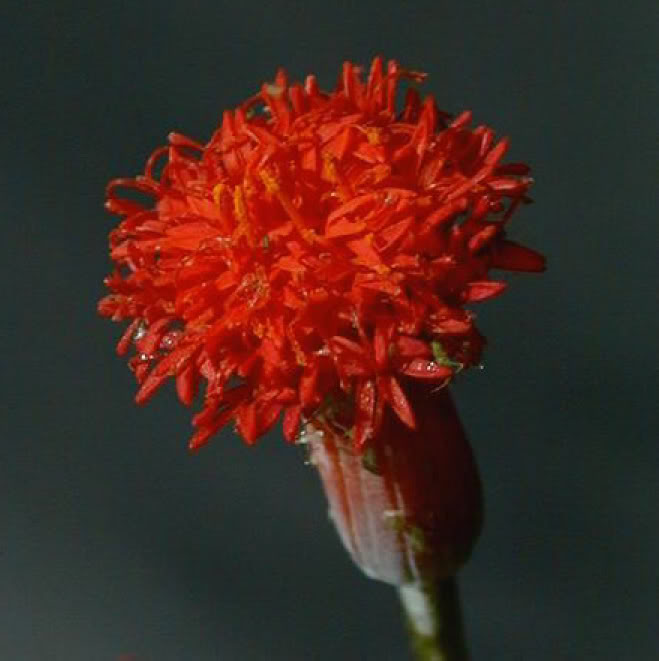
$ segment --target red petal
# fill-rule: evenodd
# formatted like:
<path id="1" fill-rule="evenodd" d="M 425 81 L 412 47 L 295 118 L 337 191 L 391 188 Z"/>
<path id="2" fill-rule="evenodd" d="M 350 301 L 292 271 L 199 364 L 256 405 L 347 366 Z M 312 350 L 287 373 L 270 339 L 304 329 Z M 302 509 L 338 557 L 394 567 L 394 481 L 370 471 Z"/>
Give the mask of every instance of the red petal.
<path id="1" fill-rule="evenodd" d="M 258 436 L 258 422 L 257 417 L 256 402 L 249 402 L 238 407 L 235 416 L 237 429 L 245 441 L 250 445 L 254 444 Z"/>
<path id="2" fill-rule="evenodd" d="M 230 407 L 225 409 L 214 418 L 210 420 L 199 429 L 192 437 L 189 441 L 188 447 L 190 451 L 195 451 L 207 443 L 209 439 L 223 427 L 227 424 L 234 414 L 234 409 Z M 206 417 L 210 417 L 210 414 L 216 414 L 212 409 L 210 412 L 203 411 L 202 414 L 207 413 Z"/>
<path id="3" fill-rule="evenodd" d="M 360 278 L 358 274 L 354 281 L 354 286 L 357 287 L 378 291 L 393 297 L 401 295 L 401 287 L 390 280 L 382 278 L 373 277 L 374 274 L 370 273 L 364 278 Z"/>
<path id="4" fill-rule="evenodd" d="M 366 224 L 363 222 L 355 222 L 344 219 L 342 219 L 332 224 L 326 229 L 325 236 L 328 238 L 334 238 L 358 234 L 366 229 Z"/>
<path id="5" fill-rule="evenodd" d="M 348 376 L 367 376 L 371 371 L 368 359 L 361 345 L 342 336 L 333 336 L 329 342 L 330 348 L 335 355 L 335 359 L 340 370 Z"/>
<path id="6" fill-rule="evenodd" d="M 168 141 L 172 146 L 176 146 L 185 147 L 200 151 L 204 150 L 203 146 L 190 138 L 184 135 L 175 132 L 171 132 L 168 136 Z"/>
<path id="7" fill-rule="evenodd" d="M 156 365 L 146 377 L 142 383 L 140 389 L 135 397 L 136 403 L 143 404 L 153 397 L 153 396 L 167 378 L 179 372 L 197 350 L 197 345 L 187 345 L 175 350 Z M 146 362 L 142 366 L 147 367 Z"/>
<path id="8" fill-rule="evenodd" d="M 375 409 L 373 425 L 374 430 L 373 433 L 375 437 L 381 429 L 383 424 L 385 407 L 386 402 L 383 396 L 378 396 L 377 391 L 376 394 Z"/>
<path id="9" fill-rule="evenodd" d="M 265 404 L 259 411 L 258 416 L 258 425 L 256 435 L 257 437 L 266 433 L 276 422 L 283 408 L 283 405 L 278 403 Z"/>
<path id="10" fill-rule="evenodd" d="M 499 226 L 493 224 L 485 227 L 469 239 L 468 246 L 470 253 L 475 254 L 490 242 L 497 234 L 500 230 Z"/>
<path id="11" fill-rule="evenodd" d="M 283 434 L 287 442 L 294 443 L 297 437 L 301 419 L 302 407 L 298 405 L 298 406 L 289 407 L 284 414 L 283 423 Z"/>
<path id="12" fill-rule="evenodd" d="M 106 210 L 116 215 L 123 215 L 128 216 L 139 213 L 145 210 L 144 206 L 136 202 L 129 200 L 113 198 L 109 198 L 105 203 Z"/>
<path id="13" fill-rule="evenodd" d="M 193 364 L 188 364 L 178 375 L 176 378 L 176 388 L 178 396 L 181 402 L 186 405 L 190 405 L 194 399 L 196 393 L 198 381 L 198 373 Z"/>
<path id="14" fill-rule="evenodd" d="M 423 222 L 422 226 L 424 233 L 429 231 L 453 219 L 454 216 L 464 211 L 464 204 L 462 200 L 459 200 L 443 206 L 429 215 Z"/>
<path id="15" fill-rule="evenodd" d="M 266 362 L 276 366 L 282 363 L 283 359 L 281 352 L 273 340 L 267 338 L 263 340 L 261 347 L 261 355 Z"/>
<path id="16" fill-rule="evenodd" d="M 523 193 L 530 186 L 530 181 L 526 179 L 517 179 L 502 177 L 497 177 L 487 181 L 487 186 L 500 193 L 508 195 L 517 195 Z"/>
<path id="17" fill-rule="evenodd" d="M 508 163 L 503 165 L 500 165 L 496 168 L 495 172 L 500 175 L 527 175 L 530 171 L 530 167 L 523 163 Z"/>
<path id="18" fill-rule="evenodd" d="M 470 110 L 466 110 L 456 117 L 450 124 L 450 128 L 459 128 L 463 127 L 471 122 L 472 117 L 472 113 Z"/>
<path id="19" fill-rule="evenodd" d="M 132 342 L 135 333 L 142 319 L 136 318 L 128 327 L 125 331 L 117 345 L 116 350 L 117 354 L 121 356 L 126 354 Z"/>
<path id="20" fill-rule="evenodd" d="M 369 103 L 369 109 L 372 113 L 376 108 L 379 109 L 383 102 L 383 94 L 384 90 L 383 79 L 383 73 L 382 58 L 378 56 L 373 60 L 369 74 L 366 93 Z"/>
<path id="21" fill-rule="evenodd" d="M 392 246 L 409 232 L 415 220 L 413 215 L 391 225 L 379 232 L 378 237 L 378 249 L 384 251 Z"/>
<path id="22" fill-rule="evenodd" d="M 218 431 L 219 427 L 212 426 L 214 427 L 204 427 L 198 430 L 190 439 L 188 443 L 188 447 L 189 451 L 194 452 L 196 451 L 206 444 L 210 438 L 212 436 Z"/>
<path id="23" fill-rule="evenodd" d="M 497 165 L 501 159 L 507 151 L 509 147 L 509 139 L 506 137 L 501 140 L 486 156 L 483 162 L 488 165 Z"/>
<path id="24" fill-rule="evenodd" d="M 378 378 L 379 391 L 389 403 L 396 414 L 404 424 L 412 429 L 416 429 L 416 420 L 412 409 L 403 391 L 395 377 L 390 376 Z"/>
<path id="25" fill-rule="evenodd" d="M 295 274 L 300 273 L 300 274 L 304 273 L 306 269 L 299 261 L 292 257 L 287 255 L 282 257 L 277 261 L 275 265 L 279 268 L 285 271 L 288 271 Z"/>
<path id="26" fill-rule="evenodd" d="M 218 291 L 223 291 L 232 287 L 233 286 L 238 284 L 239 280 L 235 273 L 227 270 L 220 275 L 215 281 L 215 286 Z"/>
<path id="27" fill-rule="evenodd" d="M 452 377 L 453 371 L 451 368 L 437 364 L 436 362 L 419 358 L 412 361 L 403 371 L 404 374 L 415 378 L 427 380 L 442 380 Z"/>
<path id="28" fill-rule="evenodd" d="M 159 371 L 156 366 L 148 375 L 141 386 L 135 397 L 135 402 L 138 404 L 144 404 L 150 400 L 167 379 L 171 375 L 166 372 Z"/>
<path id="29" fill-rule="evenodd" d="M 420 358 L 432 356 L 432 351 L 429 345 L 424 341 L 408 336 L 400 336 L 396 342 L 397 352 L 400 357 L 409 359 L 412 358 Z"/>
<path id="30" fill-rule="evenodd" d="M 472 327 L 472 323 L 469 319 L 448 318 L 435 321 L 430 321 L 429 326 L 433 332 L 441 334 L 460 335 L 469 332 Z"/>
<path id="31" fill-rule="evenodd" d="M 330 338 L 330 344 L 335 352 L 343 354 L 351 354 L 355 356 L 364 357 L 364 348 L 358 343 L 343 336 L 336 335 Z"/>
<path id="32" fill-rule="evenodd" d="M 194 416 L 192 422 L 195 427 L 203 427 L 208 426 L 212 423 L 214 416 L 218 415 L 218 410 L 221 409 L 219 415 L 223 415 L 225 410 L 233 410 L 237 404 L 248 397 L 250 393 L 248 388 L 245 384 L 241 384 L 224 392 L 222 398 L 214 397 L 207 398 L 204 409 Z"/>
<path id="33" fill-rule="evenodd" d="M 507 286 L 505 282 L 487 281 L 469 282 L 463 294 L 463 299 L 467 302 L 473 302 L 485 300 L 499 295 Z"/>
<path id="34" fill-rule="evenodd" d="M 172 317 L 164 317 L 150 325 L 144 338 L 137 342 L 137 346 L 139 351 L 150 355 L 157 351 L 160 345 L 162 338 L 166 331 L 168 325 L 172 322 Z"/>
<path id="35" fill-rule="evenodd" d="M 306 370 L 300 378 L 299 387 L 300 402 L 303 406 L 308 407 L 317 403 L 318 395 L 316 388 L 320 370 L 319 366 L 316 362 L 311 368 Z"/>
<path id="36" fill-rule="evenodd" d="M 372 245 L 372 235 L 370 234 L 359 239 L 348 241 L 347 245 L 350 250 L 354 252 L 358 259 L 355 260 L 355 263 L 359 263 L 371 267 L 381 266 L 382 263 L 379 255 Z"/>
<path id="37" fill-rule="evenodd" d="M 506 240 L 498 244 L 492 255 L 491 267 L 512 271 L 535 272 L 541 272 L 545 270 L 545 259 L 542 255 L 531 249 L 511 241 Z"/>
<path id="38" fill-rule="evenodd" d="M 373 346 L 375 357 L 376 367 L 381 370 L 385 369 L 389 363 L 389 348 L 392 341 L 395 328 L 395 321 L 385 318 L 377 321 L 374 335 Z"/>
<path id="39" fill-rule="evenodd" d="M 377 369 L 384 370 L 388 364 L 387 339 L 385 335 L 384 330 L 381 324 L 376 326 L 373 344 L 373 348 L 374 352 Z"/>

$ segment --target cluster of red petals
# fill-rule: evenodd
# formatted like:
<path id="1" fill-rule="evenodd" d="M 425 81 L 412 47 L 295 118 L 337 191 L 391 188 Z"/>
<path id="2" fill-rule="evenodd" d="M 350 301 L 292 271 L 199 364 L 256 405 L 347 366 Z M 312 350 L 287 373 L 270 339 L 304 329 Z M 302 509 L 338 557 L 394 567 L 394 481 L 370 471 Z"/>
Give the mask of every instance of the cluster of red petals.
<path id="1" fill-rule="evenodd" d="M 180 401 L 191 405 L 201 381 L 205 382 L 203 410 L 195 416 L 190 448 L 198 448 L 232 419 L 245 440 L 251 444 L 282 416 L 285 438 L 294 441 L 301 421 L 312 417 L 329 398 L 348 394 L 355 403 L 356 446 L 361 447 L 378 431 L 386 405 L 412 428 L 416 419 L 400 382 L 411 377 L 445 385 L 456 371 L 478 362 L 484 340 L 463 305 L 498 295 L 506 285 L 488 278 L 490 268 L 538 272 L 545 266 L 542 256 L 505 238 L 506 221 L 526 197 L 531 181 L 526 164 L 500 164 L 509 143 L 484 125 L 469 129 L 469 111 L 454 119 L 438 110 L 432 96 L 421 99 L 413 84 L 409 86 L 402 111 L 394 107 L 399 81 L 421 82 L 425 75 L 376 58 L 365 81 L 356 65 L 345 63 L 335 92 L 321 92 L 313 75 L 302 84 L 290 84 L 284 71 L 233 112 L 225 111 L 220 127 L 205 146 L 174 133 L 168 145 L 153 152 L 142 176 L 109 182 L 106 208 L 123 218 L 110 237 L 111 257 L 117 268 L 105 281 L 112 293 L 99 302 L 101 315 L 131 322 L 117 347 L 120 354 L 136 349 L 129 363 L 139 381 L 138 403 L 146 402 L 168 377 L 174 377 Z M 139 202 L 125 189 L 134 189 L 151 198 L 148 204 Z"/>

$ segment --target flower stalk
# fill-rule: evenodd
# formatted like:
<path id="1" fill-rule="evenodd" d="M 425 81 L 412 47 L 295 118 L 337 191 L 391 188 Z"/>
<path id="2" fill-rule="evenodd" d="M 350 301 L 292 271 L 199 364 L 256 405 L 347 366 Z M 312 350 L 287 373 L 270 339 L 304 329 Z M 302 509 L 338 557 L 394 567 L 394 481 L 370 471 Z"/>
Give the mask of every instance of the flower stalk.
<path id="1" fill-rule="evenodd" d="M 423 583 L 411 583 L 400 586 L 399 591 L 413 652 L 417 661 L 466 661 L 469 657 L 465 640 L 456 577 L 448 577 L 433 584 Z"/>

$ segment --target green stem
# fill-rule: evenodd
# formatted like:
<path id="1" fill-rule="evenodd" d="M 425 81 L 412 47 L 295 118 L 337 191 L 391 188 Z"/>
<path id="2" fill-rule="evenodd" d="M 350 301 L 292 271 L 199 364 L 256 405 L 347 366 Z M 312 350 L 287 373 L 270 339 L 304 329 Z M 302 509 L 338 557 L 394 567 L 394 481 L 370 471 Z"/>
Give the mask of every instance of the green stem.
<path id="1" fill-rule="evenodd" d="M 469 657 L 465 642 L 457 584 L 455 578 L 451 577 L 434 584 L 412 583 L 401 586 L 399 591 L 416 661 L 467 661 Z"/>

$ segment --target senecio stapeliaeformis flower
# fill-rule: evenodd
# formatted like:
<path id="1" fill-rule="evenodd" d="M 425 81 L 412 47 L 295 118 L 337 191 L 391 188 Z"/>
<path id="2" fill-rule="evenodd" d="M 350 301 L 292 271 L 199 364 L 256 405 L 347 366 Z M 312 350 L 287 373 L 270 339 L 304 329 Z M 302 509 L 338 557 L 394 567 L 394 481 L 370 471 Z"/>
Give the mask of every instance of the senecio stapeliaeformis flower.
<path id="1" fill-rule="evenodd" d="M 456 373 L 479 362 L 484 342 L 466 305 L 500 295 L 506 284 L 490 277 L 489 270 L 542 271 L 545 263 L 541 255 L 506 238 L 509 218 L 526 198 L 531 182 L 526 164 L 501 162 L 509 145 L 484 124 L 470 129 L 471 112 L 452 118 L 429 96 L 422 100 L 416 88 L 426 75 L 375 57 L 366 77 L 358 66 L 345 62 L 335 91 L 321 91 L 314 76 L 292 85 L 283 70 L 234 111 L 225 111 L 220 126 L 205 146 L 176 133 L 148 159 L 143 176 L 109 182 L 106 207 L 123 219 L 110 236 L 111 257 L 117 268 L 105 281 L 111 293 L 98 304 L 101 315 L 130 323 L 118 345 L 119 355 L 135 349 L 129 364 L 140 385 L 136 400 L 144 404 L 169 377 L 174 377 L 179 400 L 190 406 L 204 381 L 203 409 L 192 418 L 196 430 L 188 446 L 196 450 L 231 421 L 250 445 L 282 418 L 285 439 L 295 442 L 305 424 L 339 533 L 354 559 L 368 574 L 399 585 L 432 571 L 449 576 L 467 555 L 481 527 L 480 483 L 472 456 L 446 387 Z M 121 195 L 123 189 L 135 189 L 154 199 L 148 206 Z M 403 107 L 396 109 L 396 93 L 402 80 L 409 83 Z"/>

